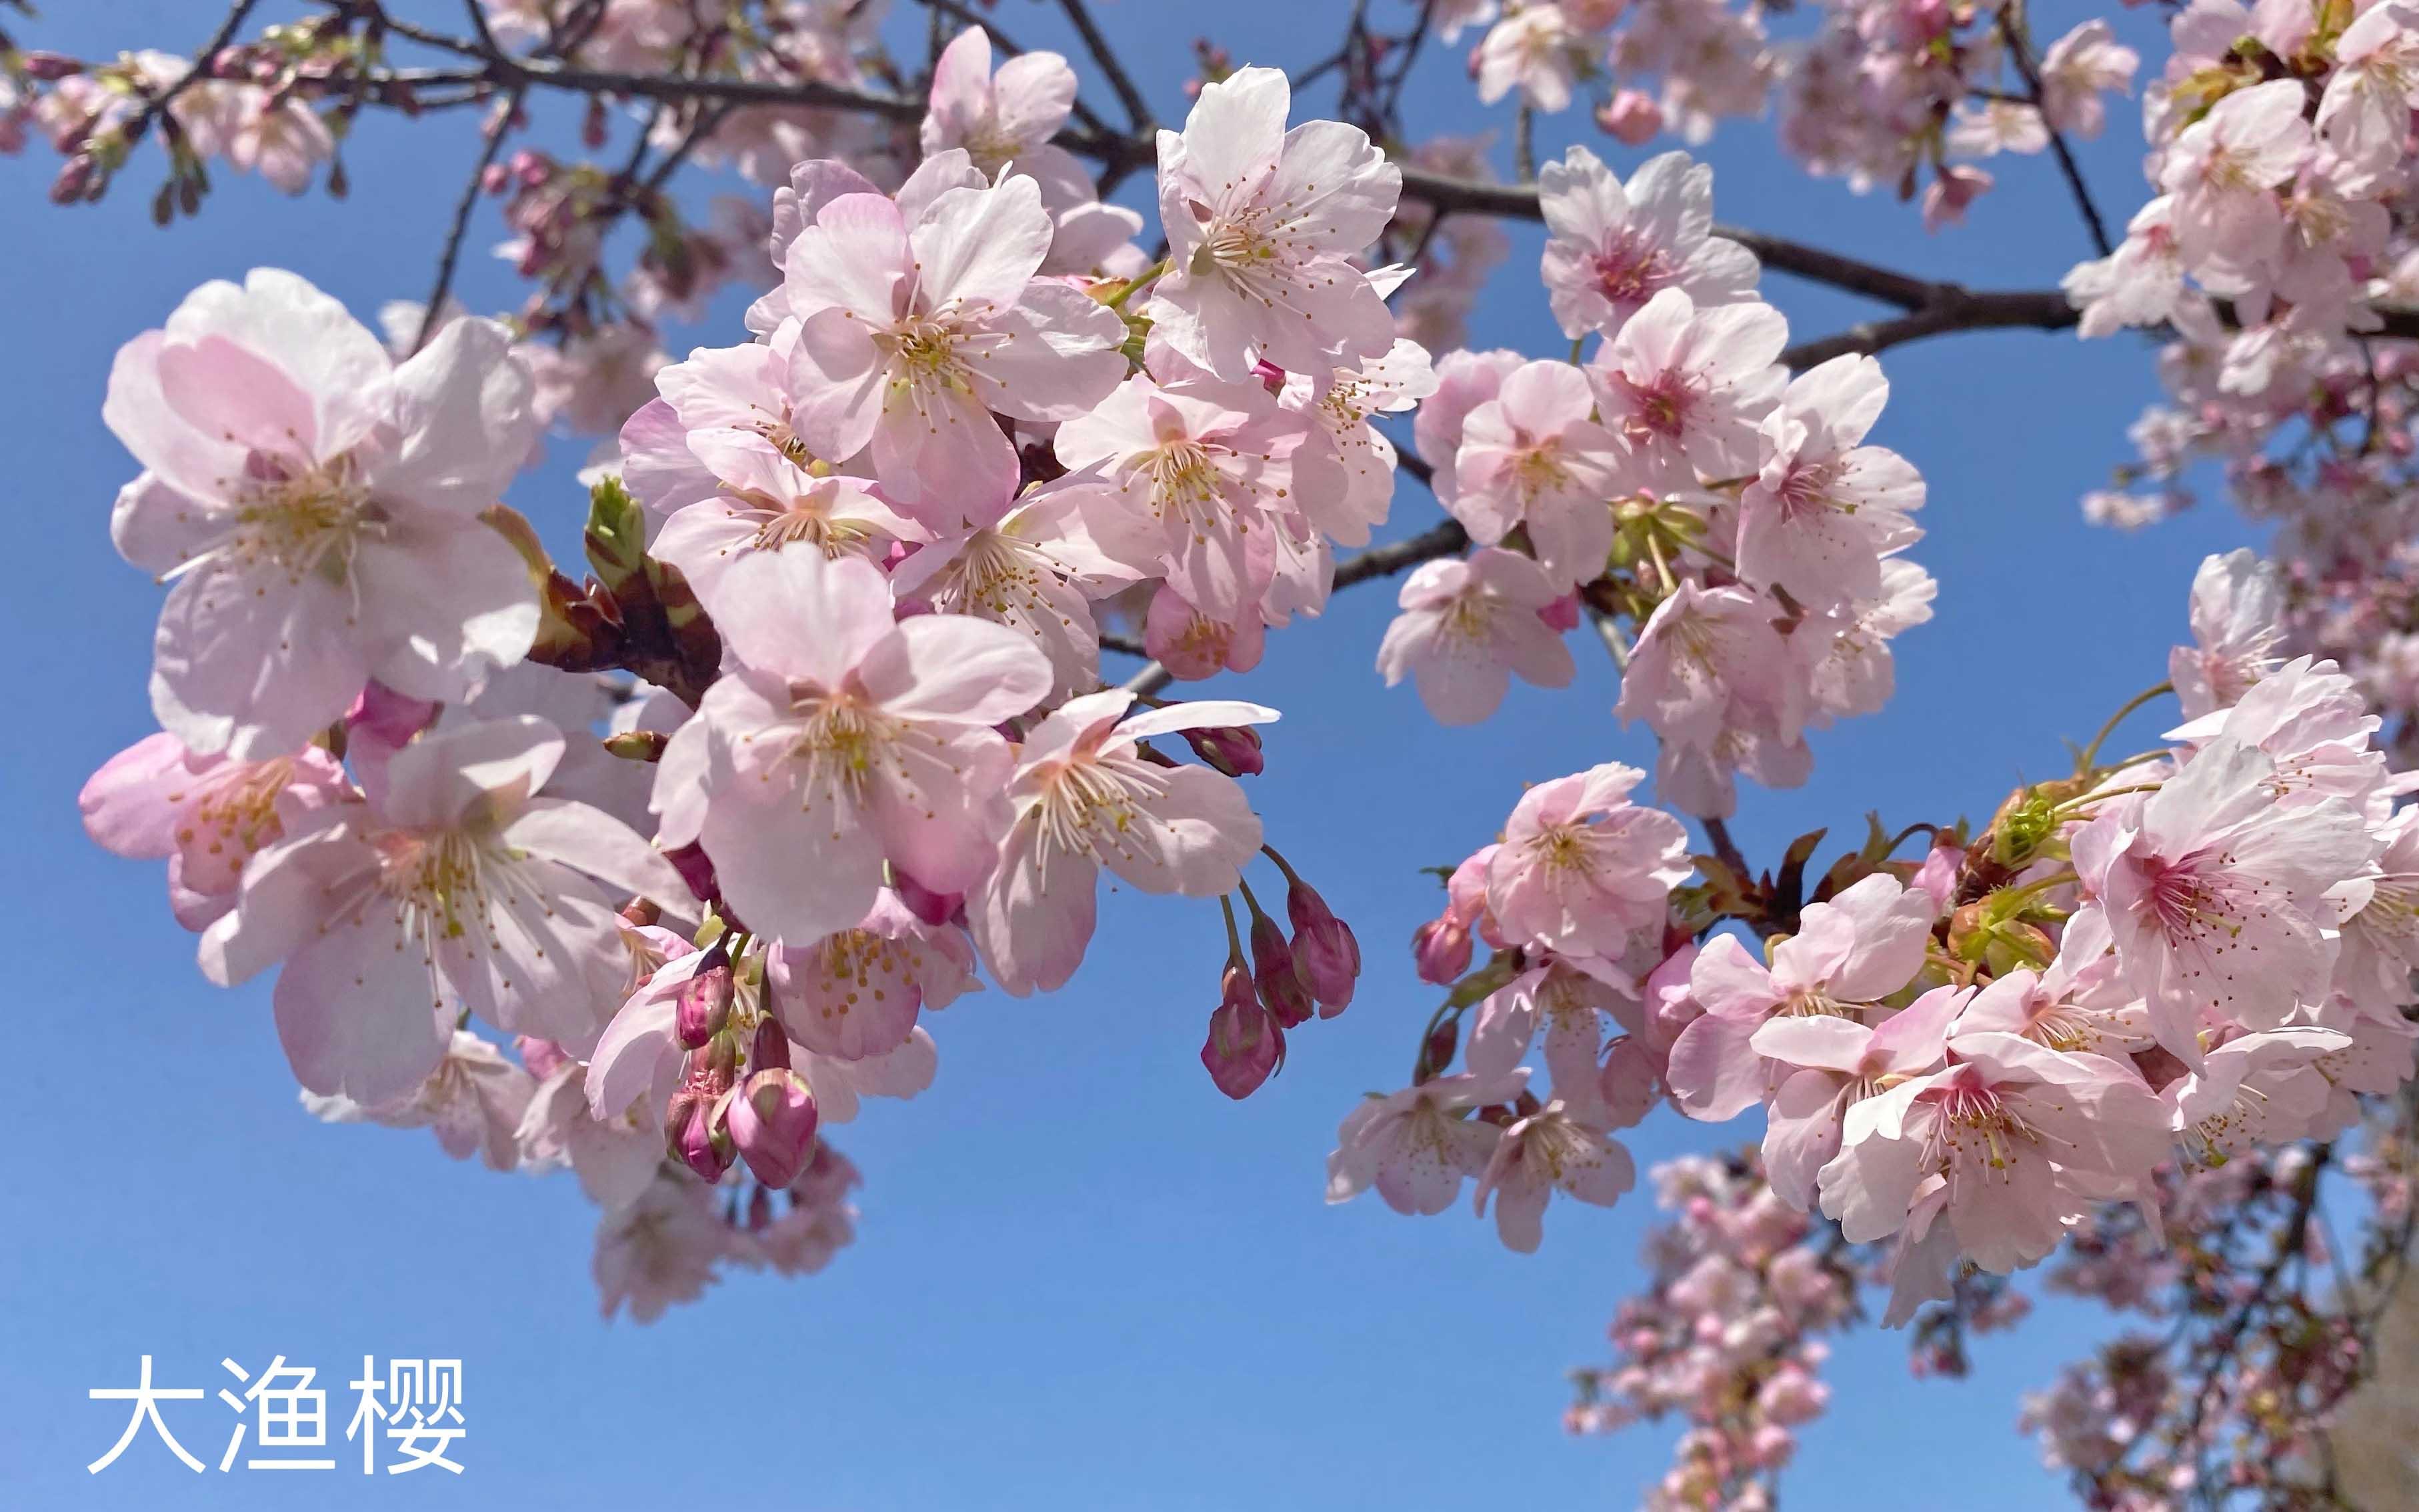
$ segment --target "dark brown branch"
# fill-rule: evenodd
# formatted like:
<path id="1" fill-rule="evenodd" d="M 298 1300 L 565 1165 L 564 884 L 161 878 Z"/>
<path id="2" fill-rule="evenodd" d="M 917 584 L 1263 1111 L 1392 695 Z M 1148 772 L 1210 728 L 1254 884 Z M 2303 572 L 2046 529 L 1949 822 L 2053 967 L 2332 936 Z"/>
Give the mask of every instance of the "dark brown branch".
<path id="1" fill-rule="evenodd" d="M 2080 314 L 2057 291 L 1974 293 L 1947 285 L 1936 301 L 1896 317 L 1862 323 L 1840 332 L 1793 346 L 1781 353 L 1782 363 L 1797 371 L 1846 353 L 1872 354 L 1912 340 L 1956 332 L 1991 329 L 2068 330 L 2077 324 Z"/>
<path id="2" fill-rule="evenodd" d="M 2041 118 L 2054 155 L 2086 224 L 2088 233 L 2100 256 L 2108 257 L 2115 249 L 2103 220 L 2088 190 L 2078 164 L 2062 133 L 2049 122 L 2045 106 L 2043 83 L 2030 51 L 2026 25 L 2018 21 L 2015 7 L 2001 10 L 1997 25 L 2017 73 L 2026 85 L 2030 103 Z"/>
<path id="3" fill-rule="evenodd" d="M 213 59 L 219 52 L 229 45 L 259 0 L 236 0 L 211 37 L 194 55 L 187 70 L 160 93 L 147 98 L 143 108 L 124 130 L 123 139 L 131 148 L 185 91 L 209 75 Z"/>
<path id="4" fill-rule="evenodd" d="M 1134 131 L 1148 134 L 1154 126 L 1154 118 L 1148 102 L 1092 19 L 1083 0 L 1061 0 L 1061 7 L 1128 115 Z"/>
<path id="5" fill-rule="evenodd" d="M 484 189 L 487 171 L 497 161 L 504 140 L 522 104 L 525 91 L 514 90 L 485 131 L 485 140 L 456 205 L 441 253 L 434 285 L 426 302 L 411 348 L 415 354 L 423 348 L 440 324 L 469 226 Z"/>

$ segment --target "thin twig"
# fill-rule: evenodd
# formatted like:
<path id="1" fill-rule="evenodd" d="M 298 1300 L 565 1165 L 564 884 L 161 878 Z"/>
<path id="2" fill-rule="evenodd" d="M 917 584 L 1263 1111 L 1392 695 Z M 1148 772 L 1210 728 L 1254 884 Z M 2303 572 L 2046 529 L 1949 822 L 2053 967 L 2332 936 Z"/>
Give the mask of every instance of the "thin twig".
<path id="1" fill-rule="evenodd" d="M 212 61 L 218 53 L 229 45 L 259 0 L 236 0 L 212 36 L 194 55 L 187 70 L 157 95 L 147 98 L 144 107 L 124 130 L 123 139 L 130 147 L 143 137 L 150 128 L 184 92 L 208 75 Z"/>
<path id="2" fill-rule="evenodd" d="M 1061 0 L 1061 7 L 1129 116 L 1133 131 L 1146 134 L 1153 129 L 1154 118 L 1147 101 L 1112 48 L 1094 23 L 1083 0 Z"/>
<path id="3" fill-rule="evenodd" d="M 2011 62 L 2029 91 L 2029 102 L 2041 117 L 2054 155 L 2085 222 L 2088 234 L 2102 257 L 2110 255 L 2114 249 L 2103 220 L 2088 190 L 2078 164 L 2062 133 L 2049 121 L 2044 101 L 2044 85 L 2029 49 L 2026 25 L 2018 20 L 2018 7 L 2011 6 L 1999 12 L 1998 28 L 2009 48 Z"/>
<path id="4" fill-rule="evenodd" d="M 520 112 L 525 91 L 516 88 L 488 125 L 483 148 L 458 200 L 441 254 L 433 288 L 425 305 L 411 348 L 415 354 L 424 347 L 439 326 L 471 217 L 484 190 L 486 173 L 497 160 L 514 117 Z"/>

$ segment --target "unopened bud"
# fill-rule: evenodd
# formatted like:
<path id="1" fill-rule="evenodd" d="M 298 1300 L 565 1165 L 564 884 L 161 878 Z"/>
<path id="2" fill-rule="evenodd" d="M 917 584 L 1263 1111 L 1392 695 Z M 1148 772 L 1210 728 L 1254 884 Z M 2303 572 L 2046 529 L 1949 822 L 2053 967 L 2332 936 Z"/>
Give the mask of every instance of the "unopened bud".
<path id="1" fill-rule="evenodd" d="M 715 1104 L 701 1097 L 688 1102 L 686 1119 L 679 1125 L 674 1143 L 674 1153 L 696 1174 L 710 1184 L 718 1182 L 732 1162 L 732 1153 L 713 1136 Z"/>
<path id="2" fill-rule="evenodd" d="M 707 1044 L 726 1026 L 735 995 L 733 975 L 725 955 L 701 967 L 680 987 L 676 1004 L 675 1031 L 680 1043 L 693 1049 Z"/>
<path id="3" fill-rule="evenodd" d="M 1663 113 L 1653 98 L 1637 89 L 1622 89 L 1597 107 L 1595 117 L 1601 130 L 1628 146 L 1641 146 L 1663 129 Z"/>
<path id="4" fill-rule="evenodd" d="M 768 1013 L 759 1020 L 751 1046 L 748 1064 L 752 1072 L 770 1069 L 787 1070 L 792 1068 L 791 1045 L 785 1027 L 778 1018 Z"/>
<path id="5" fill-rule="evenodd" d="M 81 61 L 54 52 L 38 50 L 21 54 L 19 60 L 21 68 L 32 79 L 54 82 L 82 73 L 85 68 Z"/>
<path id="6" fill-rule="evenodd" d="M 94 182 L 97 165 L 89 153 L 78 153 L 69 159 L 54 180 L 48 195 L 54 204 L 70 204 L 85 197 Z"/>
<path id="7" fill-rule="evenodd" d="M 1240 1100 L 1258 1088 L 1282 1063 L 1284 1049 L 1282 1029 L 1258 1001 L 1252 979 L 1240 964 L 1229 965 L 1224 977 L 1222 1001 L 1212 1014 L 1200 1058 L 1217 1088 L 1231 1098 Z"/>
<path id="8" fill-rule="evenodd" d="M 756 1071 L 726 1103 L 727 1127 L 732 1145 L 757 1180 L 770 1187 L 786 1188 L 802 1174 L 812 1153 L 819 1117 L 812 1092 L 805 1079 L 787 1068 Z"/>
<path id="9" fill-rule="evenodd" d="M 1350 926 L 1332 912 L 1317 892 L 1297 878 L 1290 883 L 1287 906 L 1294 933 L 1292 947 L 1296 966 L 1303 983 L 1320 1006 L 1322 1016 L 1333 1017 L 1350 1004 L 1361 969 L 1361 952 Z"/>
<path id="10" fill-rule="evenodd" d="M 1415 933 L 1413 945 L 1417 975 L 1424 980 L 1438 985 L 1449 985 L 1457 980 L 1470 966 L 1474 948 L 1468 928 L 1447 917 L 1422 925 Z"/>
<path id="11" fill-rule="evenodd" d="M 948 923 L 958 915 L 963 901 L 963 894 L 936 892 L 905 872 L 893 867 L 891 887 L 912 914 L 927 926 L 939 927 Z"/>
<path id="12" fill-rule="evenodd" d="M 1282 1027 L 1292 1028 L 1307 1021 L 1316 1010 L 1310 994 L 1299 975 L 1294 952 L 1282 928 L 1271 917 L 1255 911 L 1250 932 L 1253 978 L 1258 998 Z"/>
<path id="13" fill-rule="evenodd" d="M 1229 778 L 1257 775 L 1266 770 L 1262 744 L 1256 730 L 1244 726 L 1189 729 L 1181 733 L 1196 755 L 1207 764 Z"/>

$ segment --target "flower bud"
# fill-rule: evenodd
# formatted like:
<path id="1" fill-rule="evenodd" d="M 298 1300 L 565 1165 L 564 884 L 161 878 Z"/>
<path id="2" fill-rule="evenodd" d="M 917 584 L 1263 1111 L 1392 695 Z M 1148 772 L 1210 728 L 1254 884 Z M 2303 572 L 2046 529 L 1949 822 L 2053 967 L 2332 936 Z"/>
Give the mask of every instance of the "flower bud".
<path id="1" fill-rule="evenodd" d="M 1265 769 L 1262 743 L 1256 732 L 1248 726 L 1188 729 L 1181 733 L 1202 762 L 1229 778 L 1257 775 Z"/>
<path id="2" fill-rule="evenodd" d="M 373 679 L 362 687 L 345 717 L 349 734 L 366 733 L 386 746 L 399 749 L 433 722 L 439 711 L 439 703 L 410 697 Z"/>
<path id="3" fill-rule="evenodd" d="M 1663 116 L 1656 100 L 1638 89 L 1621 89 L 1596 108 L 1595 118 L 1601 130 L 1628 146 L 1641 146 L 1663 129 Z"/>
<path id="4" fill-rule="evenodd" d="M 1292 1028 L 1308 1020 L 1314 1013 L 1314 1003 L 1298 972 L 1295 956 L 1281 926 L 1271 918 L 1255 910 L 1250 933 L 1253 978 L 1260 1001 L 1282 1027 Z"/>
<path id="5" fill-rule="evenodd" d="M 1321 1009 L 1321 1016 L 1333 1017 L 1350 1004 L 1361 969 L 1361 955 L 1356 937 L 1348 924 L 1333 913 L 1313 887 L 1298 879 L 1291 881 L 1286 905 L 1294 932 L 1292 946 L 1297 972 Z"/>
<path id="6" fill-rule="evenodd" d="M 676 1127 L 673 1151 L 686 1166 L 709 1184 L 718 1183 L 732 1160 L 729 1149 L 713 1136 L 715 1103 L 701 1097 L 687 1100 L 686 1119 Z"/>
<path id="7" fill-rule="evenodd" d="M 751 1071 L 773 1069 L 787 1070 L 792 1068 L 791 1045 L 785 1027 L 778 1018 L 769 1013 L 758 1021 L 748 1062 Z"/>
<path id="8" fill-rule="evenodd" d="M 819 1117 L 812 1092 L 805 1079 L 791 1070 L 776 1068 L 755 1072 L 726 1103 L 727 1126 L 732 1143 L 759 1181 L 769 1187 L 786 1188 L 803 1173 L 812 1154 Z"/>
<path id="9" fill-rule="evenodd" d="M 734 980 L 727 957 L 716 945 L 715 961 L 703 965 L 680 987 L 676 1002 L 675 1031 L 680 1043 L 693 1049 L 707 1044 L 726 1026 L 734 996 Z"/>
<path id="10" fill-rule="evenodd" d="M 1474 948 L 1468 928 L 1448 917 L 1424 924 L 1415 932 L 1413 944 L 1416 971 L 1421 980 L 1438 985 L 1451 985 L 1470 967 Z"/>
<path id="11" fill-rule="evenodd" d="M 1258 1088 L 1282 1063 L 1284 1049 L 1283 1031 L 1259 1002 L 1251 978 L 1239 964 L 1228 965 L 1224 978 L 1222 1004 L 1213 1011 L 1200 1058 L 1217 1088 L 1231 1098 L 1240 1100 Z"/>
<path id="12" fill-rule="evenodd" d="M 936 892 L 893 866 L 891 887 L 910 912 L 925 924 L 936 928 L 947 924 L 959 914 L 963 903 L 963 894 Z"/>
<path id="13" fill-rule="evenodd" d="M 572 1059 L 557 1043 L 549 1040 L 521 1035 L 515 1041 L 524 1067 L 532 1076 L 542 1081 L 562 1067 L 571 1063 Z"/>
<path id="14" fill-rule="evenodd" d="M 79 60 L 54 52 L 35 50 L 20 54 L 19 63 L 25 74 L 36 80 L 54 82 L 82 73 L 85 66 Z"/>
<path id="15" fill-rule="evenodd" d="M 1548 628 L 1559 634 L 1566 633 L 1578 626 L 1581 613 L 1581 600 L 1575 590 L 1538 609 L 1535 612 L 1539 621 Z"/>

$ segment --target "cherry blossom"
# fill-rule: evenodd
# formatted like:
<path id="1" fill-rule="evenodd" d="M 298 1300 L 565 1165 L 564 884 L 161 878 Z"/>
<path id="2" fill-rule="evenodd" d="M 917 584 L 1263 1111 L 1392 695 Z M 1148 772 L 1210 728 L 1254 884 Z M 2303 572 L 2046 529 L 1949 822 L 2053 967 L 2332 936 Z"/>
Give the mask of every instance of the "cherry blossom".
<path id="1" fill-rule="evenodd" d="M 859 560 L 788 551 L 749 556 L 726 571 L 719 629 L 735 666 L 710 689 L 695 721 L 679 735 L 686 751 L 659 766 L 655 803 L 669 841 L 701 841 L 731 904 L 755 928 L 792 942 L 810 942 L 856 924 L 873 904 L 887 862 L 930 887 L 962 890 L 986 871 L 1005 819 L 999 795 L 1011 757 L 992 725 L 1028 710 L 1050 687 L 1050 665 L 1023 635 L 965 615 L 931 615 L 892 623 L 889 593 L 878 570 Z"/>
<path id="2" fill-rule="evenodd" d="M 212 282 L 189 296 L 166 324 L 120 348 L 103 417 L 147 471 L 118 498 L 111 532 L 128 561 L 173 580 L 156 642 L 151 701 L 162 725 L 194 751 L 254 760 L 290 752 L 339 717 L 371 677 L 414 697 L 458 698 L 486 671 L 524 656 L 537 629 L 537 601 L 516 552 L 478 518 L 519 469 L 534 435 L 531 381 L 494 323 L 458 319 L 401 365 L 337 303 L 294 274 L 259 269 L 241 285 Z"/>
<path id="3" fill-rule="evenodd" d="M 1034 279 L 1051 240 L 1052 226 L 1032 179 L 1019 177 L 989 188 L 944 187 L 911 218 L 909 205 L 874 194 L 844 193 L 829 201 L 788 247 L 784 278 L 788 313 L 802 322 L 790 383 L 800 401 L 793 424 L 818 455 L 847 458 L 871 444 L 875 472 L 895 504 L 938 531 L 991 522 L 1010 497 L 1016 472 L 1015 451 L 990 416 L 994 409 L 1027 421 L 1064 421 L 1084 414 L 1114 387 L 1124 365 L 1116 351 L 1125 333 L 1116 314 L 1070 287 Z"/>
<path id="4" fill-rule="evenodd" d="M 1561 161 L 1542 165 L 1538 177 L 1540 208 L 1550 235 L 1543 255 L 1543 273 L 1554 315 L 1567 336 L 1612 333 L 1663 287 L 1680 288 L 1701 309 L 1752 301 L 1760 269 L 1753 255 L 1732 240 L 1712 235 L 1712 170 L 1675 151 L 1649 159 L 1625 183 L 1585 147 L 1573 147 Z"/>
<path id="5" fill-rule="evenodd" d="M 1698 309 L 1688 293 L 1676 286 L 1658 291 L 1609 339 L 1587 369 L 1600 400 L 1602 423 L 1628 443 L 1635 481 L 1655 488 L 1690 487 L 1703 478 L 1730 478 L 1752 471 L 1758 464 L 1756 430 L 1781 394 L 1786 377 L 1775 362 L 1787 337 L 1786 321 L 1768 305 L 1749 301 Z"/>
<path id="6" fill-rule="evenodd" d="M 1763 424 L 1765 455 L 1756 480 L 1742 495 L 1736 564 L 1743 579 L 1785 590 L 1796 602 L 1817 609 L 1878 598 L 1884 590 L 1880 560 L 1919 535 L 1906 516 L 1923 501 L 1923 482 L 1913 467 L 1892 451 L 1860 444 L 1887 397 L 1887 385 L 1878 363 L 1869 357 L 1846 355 L 1824 363 L 1792 380 L 1779 408 Z"/>
<path id="7" fill-rule="evenodd" d="M 1687 834 L 1671 815 L 1630 803 L 1627 795 L 1646 775 L 1636 768 L 1610 763 L 1531 788 L 1515 808 L 1487 874 L 1487 903 L 1506 938 L 1567 952 L 1619 958 L 1632 934 L 1661 925 L 1669 890 L 1688 876 Z"/>
<path id="8" fill-rule="evenodd" d="M 1158 138 L 1160 218 L 1169 241 L 1168 270 L 1158 282 L 1147 309 L 1157 334 L 1195 365 L 1230 383 L 1250 378 L 1252 351 L 1289 371 L 1318 373 L 1383 357 L 1394 340 L 1394 320 L 1364 273 L 1345 260 L 1375 240 L 1396 206 L 1401 174 L 1359 129 L 1333 121 L 1313 121 L 1287 131 L 1291 91 L 1281 70 L 1248 67 L 1201 90 L 1181 134 L 1163 131 Z"/>
<path id="9" fill-rule="evenodd" d="M 1398 597 L 1402 611 L 1389 626 L 1377 659 L 1390 687 L 1411 676 L 1429 713 L 1443 724 L 1471 724 L 1486 719 L 1500 706 L 1513 673 L 1541 687 L 1567 686 L 1576 666 L 1559 636 L 1539 617 L 1559 596 L 1552 581 L 1528 558 L 1507 550 L 1485 548 L 1463 561 L 1425 563 L 1407 579 Z"/>
<path id="10" fill-rule="evenodd" d="M 1036 725 L 1022 745 L 1009 792 L 1016 814 L 1001 844 L 997 868 L 969 902 L 968 919 L 995 981 L 1014 995 L 1061 986 L 1081 961 L 1095 928 L 1095 878 L 1102 866 L 1143 891 L 1213 898 L 1232 889 L 1260 841 L 1260 825 L 1236 780 L 1205 766 L 1155 764 L 1142 756 L 1142 743 L 1152 736 L 1213 726 L 1244 726 L 1274 720 L 1277 711 L 1238 701 L 1182 703 L 1129 715 L 1132 695 L 1113 689 L 1071 700 Z"/>
<path id="11" fill-rule="evenodd" d="M 593 1045 L 624 973 L 613 908 L 632 893 L 678 909 L 687 891 L 668 862 L 612 818 L 575 801 L 540 795 L 564 748 L 562 732 L 529 716 L 427 733 L 393 755 L 377 802 L 331 805 L 312 811 L 246 866 L 236 909 L 205 931 L 199 954 L 206 975 L 226 986 L 284 962 L 273 996 L 281 1039 L 304 1088 L 374 1107 L 410 1092 L 439 1068 L 458 1013 L 471 1012 L 504 1030 L 540 1035 L 576 1052 Z"/>

